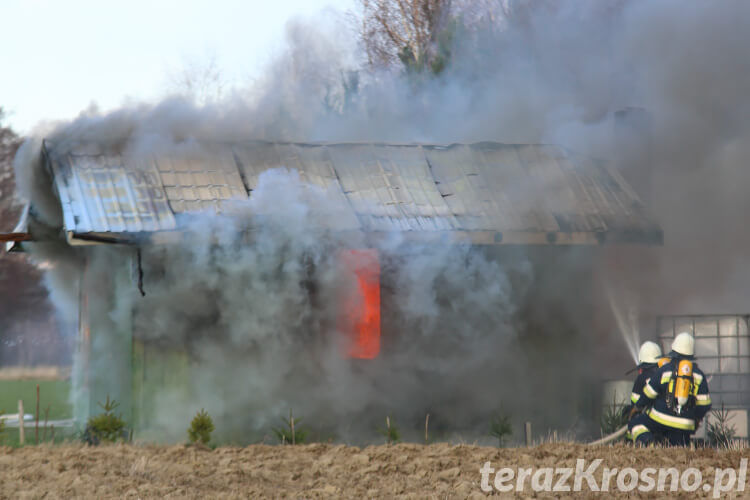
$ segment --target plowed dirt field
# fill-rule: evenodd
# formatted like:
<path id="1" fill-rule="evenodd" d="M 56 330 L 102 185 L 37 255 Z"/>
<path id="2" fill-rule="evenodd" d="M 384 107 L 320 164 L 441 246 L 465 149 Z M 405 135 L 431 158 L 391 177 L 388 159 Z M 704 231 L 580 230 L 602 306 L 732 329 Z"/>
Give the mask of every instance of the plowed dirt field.
<path id="1" fill-rule="evenodd" d="M 539 472 L 536 485 L 532 484 L 533 474 L 541 468 L 569 467 L 575 470 L 577 459 L 584 459 L 587 470 L 597 459 L 603 459 L 593 472 L 595 487 L 603 489 L 603 468 L 633 468 L 640 476 L 645 468 L 674 467 L 681 473 L 692 466 L 701 471 L 702 481 L 695 491 L 669 491 L 671 478 L 665 482 L 666 491 L 618 491 L 616 474 L 609 482 L 609 494 L 650 497 L 712 497 L 714 493 L 715 468 L 735 468 L 738 481 L 728 493 L 721 492 L 721 496 L 747 496 L 750 486 L 738 492 L 741 459 L 750 455 L 749 450 L 731 451 L 676 449 L 633 449 L 622 445 L 591 448 L 577 444 L 549 444 L 531 448 L 502 449 L 464 445 L 435 444 L 426 446 L 414 444 L 385 445 L 362 448 L 321 444 L 298 446 L 278 446 L 220 447 L 214 450 L 186 446 L 118 445 L 91 447 L 72 445 L 0 448 L 0 498 L 253 498 L 268 497 L 313 498 L 343 497 L 350 498 L 460 498 L 515 494 L 525 497 L 602 497 L 582 477 L 581 492 L 563 490 L 566 486 L 573 491 L 575 474 L 557 491 L 535 491 L 534 487 L 544 489 L 545 474 Z M 509 467 L 514 471 L 514 479 L 500 482 L 500 486 L 514 485 L 511 492 L 483 491 L 480 469 L 487 461 L 494 470 Z M 533 468 L 519 492 L 515 490 L 520 468 Z M 489 474 L 485 487 L 493 488 L 496 474 Z M 562 473 L 555 471 L 550 481 L 557 483 Z M 624 476 L 623 484 L 630 488 L 632 477 Z M 722 474 L 725 490 L 731 474 Z M 646 487 L 648 482 L 640 481 L 637 486 Z"/>

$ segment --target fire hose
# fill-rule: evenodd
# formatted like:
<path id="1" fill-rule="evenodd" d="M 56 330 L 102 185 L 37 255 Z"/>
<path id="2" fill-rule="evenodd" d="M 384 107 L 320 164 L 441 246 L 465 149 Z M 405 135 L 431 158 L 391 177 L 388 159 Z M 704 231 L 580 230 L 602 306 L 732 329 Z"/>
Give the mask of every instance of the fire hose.
<path id="1" fill-rule="evenodd" d="M 619 438 L 627 432 L 628 428 L 628 424 L 625 424 L 615 432 L 601 438 L 588 444 L 589 446 L 593 446 L 605 444 L 614 441 Z M 634 406 L 630 410 L 627 418 L 628 422 L 635 414 L 640 413 L 641 410 Z"/>
<path id="2" fill-rule="evenodd" d="M 599 445 L 606 444 L 617 439 L 626 433 L 628 426 L 624 425 L 619 429 L 615 432 L 604 437 L 598 440 L 591 442 L 586 445 L 590 446 L 595 446 Z"/>

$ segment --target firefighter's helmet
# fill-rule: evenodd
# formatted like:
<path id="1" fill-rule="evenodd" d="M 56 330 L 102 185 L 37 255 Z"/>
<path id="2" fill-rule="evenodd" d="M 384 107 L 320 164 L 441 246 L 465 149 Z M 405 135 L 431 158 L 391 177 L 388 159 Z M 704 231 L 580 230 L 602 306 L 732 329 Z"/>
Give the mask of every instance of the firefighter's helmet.
<path id="1" fill-rule="evenodd" d="M 662 354 L 661 348 L 655 342 L 649 341 L 645 341 L 641 346 L 638 355 L 638 360 L 639 364 L 646 363 L 657 363 Z"/>
<path id="2" fill-rule="evenodd" d="M 675 352 L 684 356 L 694 356 L 694 340 L 693 336 L 686 332 L 682 332 L 677 335 L 674 340 L 672 344 L 672 350 Z"/>

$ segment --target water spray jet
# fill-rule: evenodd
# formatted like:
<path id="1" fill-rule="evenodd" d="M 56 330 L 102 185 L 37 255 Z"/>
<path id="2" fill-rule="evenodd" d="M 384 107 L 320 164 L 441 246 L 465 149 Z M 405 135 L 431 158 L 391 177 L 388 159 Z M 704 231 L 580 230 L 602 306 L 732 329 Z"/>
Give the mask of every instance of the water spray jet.
<path id="1" fill-rule="evenodd" d="M 638 364 L 638 351 L 641 343 L 638 322 L 639 318 L 637 300 L 631 295 L 624 291 L 616 292 L 609 284 L 606 288 L 607 299 L 610 306 L 619 332 L 635 364 Z"/>

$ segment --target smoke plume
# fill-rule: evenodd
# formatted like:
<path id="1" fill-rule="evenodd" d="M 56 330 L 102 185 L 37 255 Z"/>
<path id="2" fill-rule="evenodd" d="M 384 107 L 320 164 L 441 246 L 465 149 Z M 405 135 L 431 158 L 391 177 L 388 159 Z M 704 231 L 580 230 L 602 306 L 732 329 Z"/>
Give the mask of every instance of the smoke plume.
<path id="1" fill-rule="evenodd" d="M 749 4 L 742 2 L 613 1 L 510 2 L 504 16 L 483 18 L 456 35 L 450 65 L 437 77 L 364 69 L 355 37 L 342 18 L 290 22 L 287 29 L 288 48 L 257 82 L 222 101 L 199 107 L 180 97 L 103 114 L 89 112 L 44 134 L 59 154 L 82 148 L 134 157 L 167 152 L 193 155 L 211 142 L 252 140 L 339 141 L 556 143 L 595 157 L 614 160 L 623 155 L 614 138 L 614 112 L 629 106 L 645 108 L 651 116 L 649 138 L 626 152 L 632 162 L 622 167 L 627 180 L 650 188 L 641 194 L 665 232 L 665 245 L 657 249 L 632 249 L 603 260 L 595 249 L 483 249 L 457 245 L 414 245 L 395 232 L 378 247 L 383 271 L 384 330 L 394 335 L 387 352 L 371 363 L 354 363 L 339 356 L 335 321 L 342 283 L 335 252 L 362 244 L 321 228 L 315 222 L 340 210 L 320 189 L 304 184 L 292 170 L 267 171 L 246 205 L 233 214 L 215 218 L 197 214 L 180 220 L 185 232 L 180 244 L 142 247 L 145 297 L 141 297 L 129 276 L 108 272 L 134 259 L 132 250 L 98 247 L 60 253 L 75 265 L 87 258 L 88 266 L 82 285 L 101 299 L 91 303 L 92 331 L 132 331 L 137 340 L 190 354 L 186 390 L 152 394 L 158 405 L 152 421 L 165 430 L 202 406 L 231 426 L 262 434 L 290 409 L 345 439 L 355 439 L 389 413 L 411 425 L 430 411 L 439 427 L 485 430 L 488 415 L 501 408 L 518 419 L 534 419 L 545 428 L 573 428 L 585 421 L 593 380 L 618 376 L 632 363 L 604 298 L 580 284 L 604 280 L 638 298 L 641 314 L 747 312 L 749 271 L 745 220 L 750 211 L 745 160 L 750 157 L 750 63 Z M 39 139 L 29 139 L 16 158 L 17 183 L 45 225 L 60 227 L 59 206 L 39 159 Z M 115 353 L 107 335 L 94 336 L 91 359 L 94 370 L 109 371 Z M 78 297 L 78 279 L 49 279 L 58 296 Z M 593 331 L 592 318 L 604 317 L 602 331 Z M 70 312 L 76 300 L 60 300 L 59 307 Z"/>

